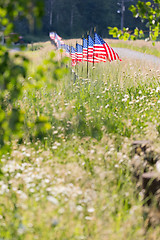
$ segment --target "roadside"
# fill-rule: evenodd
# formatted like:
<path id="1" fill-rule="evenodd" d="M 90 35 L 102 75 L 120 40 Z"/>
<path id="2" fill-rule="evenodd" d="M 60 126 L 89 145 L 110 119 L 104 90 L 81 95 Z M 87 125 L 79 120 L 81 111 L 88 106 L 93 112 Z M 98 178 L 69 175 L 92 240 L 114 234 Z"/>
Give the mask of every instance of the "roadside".
<path id="1" fill-rule="evenodd" d="M 136 51 L 147 54 L 153 55 L 157 57 L 160 57 L 160 42 L 155 42 L 155 45 L 153 45 L 151 41 L 145 42 L 147 41 L 141 40 L 132 41 L 126 40 L 128 41 L 113 39 L 105 39 L 106 42 L 114 48 L 114 47 L 121 48 L 126 48 L 131 50 Z"/>
<path id="2" fill-rule="evenodd" d="M 131 50 L 126 48 L 112 48 L 121 56 L 119 57 L 129 59 L 133 58 L 135 60 L 139 60 L 147 63 L 151 63 L 153 66 L 153 64 L 155 65 L 159 65 L 160 63 L 160 58 L 152 55 L 143 53 L 136 51 Z"/>

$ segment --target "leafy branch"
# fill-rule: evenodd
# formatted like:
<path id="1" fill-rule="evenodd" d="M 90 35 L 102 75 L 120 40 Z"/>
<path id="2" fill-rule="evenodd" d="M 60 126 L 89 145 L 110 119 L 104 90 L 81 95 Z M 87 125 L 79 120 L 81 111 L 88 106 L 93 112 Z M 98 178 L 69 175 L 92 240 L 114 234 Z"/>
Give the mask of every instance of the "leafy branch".
<path id="1" fill-rule="evenodd" d="M 108 27 L 109 31 L 109 34 L 113 36 L 115 38 L 119 38 L 121 40 L 125 40 L 125 41 L 129 39 L 134 40 L 139 39 L 137 38 L 142 38 L 144 37 L 144 33 L 143 31 L 138 29 L 139 28 L 134 29 L 134 31 L 130 31 L 129 28 L 123 28 L 123 31 L 118 29 L 117 27 Z"/>
<path id="2" fill-rule="evenodd" d="M 138 18 L 138 17 L 141 18 L 141 21 L 146 23 L 146 26 L 149 30 L 149 36 L 146 40 L 150 40 L 154 43 L 159 35 L 160 31 L 160 0 L 153 0 L 153 3 L 149 2 L 151 1 L 146 2 L 138 1 L 137 5 L 136 6 L 132 5 L 129 8 L 133 15 L 133 17 Z M 114 38 L 118 38 L 122 40 L 127 40 L 129 39 L 134 40 L 144 37 L 144 33 L 141 29 L 140 31 L 137 27 L 133 32 L 130 32 L 128 28 L 124 28 L 123 31 L 122 31 L 115 27 L 113 28 L 109 27 L 109 34 L 113 36 Z"/>

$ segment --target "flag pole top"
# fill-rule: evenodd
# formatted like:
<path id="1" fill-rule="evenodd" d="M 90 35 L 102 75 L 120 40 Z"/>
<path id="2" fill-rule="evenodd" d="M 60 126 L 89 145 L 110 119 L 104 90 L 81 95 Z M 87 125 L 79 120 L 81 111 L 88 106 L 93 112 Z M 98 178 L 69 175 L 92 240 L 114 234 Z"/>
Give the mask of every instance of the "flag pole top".
<path id="1" fill-rule="evenodd" d="M 96 27 L 94 27 L 94 33 L 96 33 Z"/>

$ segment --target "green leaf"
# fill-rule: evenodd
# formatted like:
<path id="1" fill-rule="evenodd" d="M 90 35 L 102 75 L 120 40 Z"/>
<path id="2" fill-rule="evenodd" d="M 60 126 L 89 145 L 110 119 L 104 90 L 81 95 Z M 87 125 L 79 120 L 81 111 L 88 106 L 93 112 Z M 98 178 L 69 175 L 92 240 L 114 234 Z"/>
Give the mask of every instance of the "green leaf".
<path id="1" fill-rule="evenodd" d="M 148 6 L 151 6 L 151 2 L 146 2 L 147 7 Z"/>
<path id="2" fill-rule="evenodd" d="M 133 5 L 132 4 L 129 8 L 129 9 L 132 13 L 134 17 L 136 16 L 137 12 L 136 7 Z"/>

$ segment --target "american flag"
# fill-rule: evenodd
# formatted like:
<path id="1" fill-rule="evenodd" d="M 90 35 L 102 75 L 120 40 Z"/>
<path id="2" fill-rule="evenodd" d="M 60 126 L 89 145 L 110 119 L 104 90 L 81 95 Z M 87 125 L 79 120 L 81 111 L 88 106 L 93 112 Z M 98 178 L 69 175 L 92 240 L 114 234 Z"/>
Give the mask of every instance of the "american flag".
<path id="1" fill-rule="evenodd" d="M 56 43 L 57 48 L 60 49 L 62 48 L 63 42 L 60 41 L 62 40 L 57 40 Z"/>
<path id="2" fill-rule="evenodd" d="M 65 50 L 64 51 L 64 54 L 69 57 L 70 57 L 70 50 L 69 46 L 65 44 L 61 44 L 61 49 Z"/>
<path id="3" fill-rule="evenodd" d="M 93 50 L 94 42 L 91 36 L 89 34 L 88 37 L 88 52 L 87 56 L 88 62 L 93 62 Z"/>
<path id="4" fill-rule="evenodd" d="M 49 37 L 50 35 L 51 41 L 52 39 L 55 43 L 58 49 L 62 48 L 61 47 L 64 43 L 62 40 L 62 39 L 58 34 L 54 32 L 50 32 Z"/>
<path id="5" fill-rule="evenodd" d="M 119 57 L 117 53 L 96 33 L 94 35 L 94 41 L 90 35 L 89 34 L 87 39 L 83 38 L 83 46 L 78 44 L 77 42 L 76 46 L 76 50 L 74 47 L 68 47 L 70 46 L 64 44 L 61 37 L 56 33 L 54 32 L 50 32 L 49 35 L 52 41 L 53 40 L 54 41 L 58 49 L 64 49 L 67 56 L 71 56 L 72 62 L 72 66 L 75 66 L 77 62 L 87 61 L 90 62 L 95 63 L 102 62 L 106 62 L 106 60 L 110 61 L 110 62 L 114 60 L 118 60 L 122 61 Z"/>
<path id="6" fill-rule="evenodd" d="M 50 32 L 49 34 L 50 38 L 56 42 L 57 42 L 57 40 L 61 41 L 63 39 L 55 32 Z"/>
<path id="7" fill-rule="evenodd" d="M 70 54 L 70 46 L 69 45 L 65 45 L 66 56 L 68 56 L 69 58 Z"/>
<path id="8" fill-rule="evenodd" d="M 81 44 L 80 46 L 77 42 L 76 47 L 76 58 L 77 62 L 82 62 L 82 56 L 83 58 L 82 54 L 83 48 Z"/>
<path id="9" fill-rule="evenodd" d="M 65 50 L 66 49 L 66 45 L 65 44 L 61 44 L 61 48 Z"/>
<path id="10" fill-rule="evenodd" d="M 50 32 L 49 35 L 51 39 L 51 40 L 55 40 L 55 32 Z"/>
<path id="11" fill-rule="evenodd" d="M 88 45 L 87 47 L 88 43 L 87 45 L 87 39 L 83 38 L 83 61 L 87 61 L 87 49 Z"/>
<path id="12" fill-rule="evenodd" d="M 106 62 L 106 51 L 98 35 L 97 34 L 96 32 L 94 35 L 94 47 L 93 51 L 94 55 L 94 61 L 95 63 L 102 62 Z"/>
<path id="13" fill-rule="evenodd" d="M 55 43 L 57 41 L 61 41 L 62 39 L 56 32 L 55 34 Z"/>
<path id="14" fill-rule="evenodd" d="M 76 58 L 75 49 L 72 45 L 71 48 L 71 56 L 72 62 L 72 66 L 75 66 L 76 64 Z"/>
<path id="15" fill-rule="evenodd" d="M 111 62 L 111 61 L 116 60 L 122 61 L 119 57 L 117 53 L 102 39 L 99 35 L 97 35 L 99 39 L 103 45 L 103 46 L 105 50 L 107 59 Z"/>

